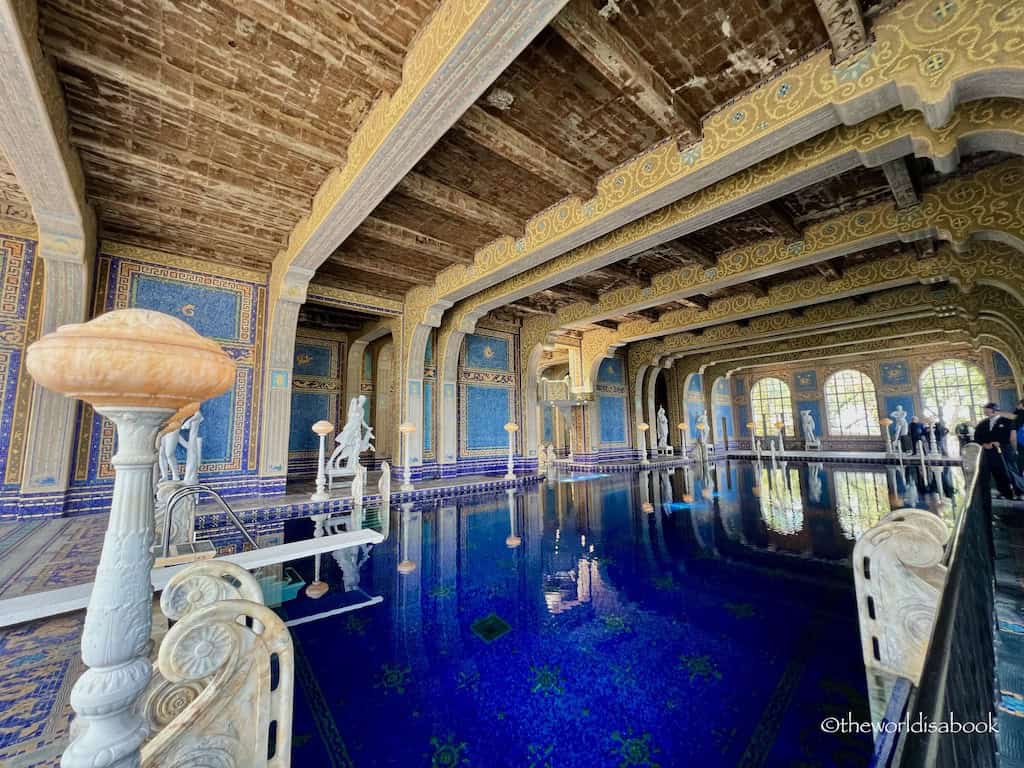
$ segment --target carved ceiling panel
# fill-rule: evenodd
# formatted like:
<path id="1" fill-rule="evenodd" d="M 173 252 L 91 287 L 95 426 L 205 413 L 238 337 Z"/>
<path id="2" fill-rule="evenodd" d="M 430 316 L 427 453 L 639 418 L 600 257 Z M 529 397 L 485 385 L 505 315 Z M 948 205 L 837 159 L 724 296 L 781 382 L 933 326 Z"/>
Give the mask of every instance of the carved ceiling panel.
<path id="1" fill-rule="evenodd" d="M 241 5 L 222 0 L 200 3 L 160 4 L 133 0 L 117 3 L 91 3 L 84 0 L 44 0 L 39 4 L 40 36 L 45 52 L 52 57 L 67 100 L 72 142 L 81 152 L 90 199 L 97 209 L 101 236 L 190 256 L 266 268 L 299 218 L 308 212 L 312 196 L 331 168 L 342 164 L 349 140 L 379 94 L 397 87 L 406 50 L 440 0 L 344 0 L 329 4 L 301 0 L 283 5 L 252 3 Z"/>

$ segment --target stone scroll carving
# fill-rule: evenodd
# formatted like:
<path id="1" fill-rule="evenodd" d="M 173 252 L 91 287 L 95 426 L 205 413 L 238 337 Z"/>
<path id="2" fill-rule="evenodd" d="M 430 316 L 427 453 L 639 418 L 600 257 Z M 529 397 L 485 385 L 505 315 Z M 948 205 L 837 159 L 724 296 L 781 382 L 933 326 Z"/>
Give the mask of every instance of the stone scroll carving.
<path id="1" fill-rule="evenodd" d="M 870 681 L 873 671 L 908 678 L 916 685 L 919 681 L 946 576 L 946 568 L 942 560 L 949 533 L 946 523 L 933 513 L 920 510 L 902 509 L 890 513 L 863 535 L 854 548 L 854 570 L 863 657 Z"/>
<path id="2" fill-rule="evenodd" d="M 161 609 L 167 618 L 177 622 L 162 641 L 151 682 L 138 704 L 153 735 L 143 749 L 142 766 L 178 768 L 206 766 L 271 766 L 281 768 L 289 765 L 293 676 L 291 638 L 281 619 L 263 605 L 263 595 L 257 579 L 245 569 L 226 561 L 205 561 L 190 566 L 173 577 L 161 595 Z M 270 723 L 274 721 L 273 754 L 268 760 Z M 277 673 L 273 676 L 271 658 L 276 656 Z"/>

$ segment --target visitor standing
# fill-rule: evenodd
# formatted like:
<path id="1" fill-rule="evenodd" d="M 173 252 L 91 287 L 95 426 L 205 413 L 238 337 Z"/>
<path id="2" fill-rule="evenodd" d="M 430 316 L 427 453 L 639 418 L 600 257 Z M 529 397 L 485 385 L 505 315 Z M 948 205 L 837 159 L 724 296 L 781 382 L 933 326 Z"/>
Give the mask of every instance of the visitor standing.
<path id="1" fill-rule="evenodd" d="M 1004 452 L 1010 448 L 1010 435 L 1013 429 L 1013 422 L 999 413 L 997 405 L 991 401 L 984 406 L 984 417 L 976 426 L 974 432 L 974 441 L 982 445 L 983 455 L 980 480 L 985 483 L 994 481 L 1001 497 L 1007 499 L 1018 498 L 1009 474 L 1004 457 Z"/>

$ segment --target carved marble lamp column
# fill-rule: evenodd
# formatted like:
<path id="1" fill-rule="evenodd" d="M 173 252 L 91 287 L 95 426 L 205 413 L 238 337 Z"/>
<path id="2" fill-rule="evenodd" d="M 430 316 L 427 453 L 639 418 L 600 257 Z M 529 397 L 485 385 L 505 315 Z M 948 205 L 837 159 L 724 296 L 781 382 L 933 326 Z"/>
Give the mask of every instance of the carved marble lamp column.
<path id="1" fill-rule="evenodd" d="M 521 537 L 518 536 L 516 530 L 516 509 L 515 490 L 509 487 L 506 491 L 509 513 L 510 533 L 505 542 L 508 549 L 513 549 L 518 548 L 522 542 Z"/>
<path id="2" fill-rule="evenodd" d="M 410 458 L 410 444 L 411 436 L 416 430 L 415 424 L 411 422 L 404 422 L 400 425 L 399 430 L 403 438 L 403 453 L 406 458 L 404 470 L 404 478 L 400 490 L 404 492 L 410 492 L 414 490 L 412 479 L 412 470 Z"/>
<path id="3" fill-rule="evenodd" d="M 316 479 L 316 490 L 311 496 L 311 501 L 324 501 L 330 498 L 329 494 L 326 492 L 325 447 L 326 436 L 333 432 L 334 426 L 326 420 L 322 420 L 315 423 L 312 427 L 312 431 L 319 436 L 319 446 L 318 467 Z"/>
<path id="4" fill-rule="evenodd" d="M 650 427 L 649 423 L 641 422 L 638 425 L 639 437 L 638 442 L 641 452 L 641 465 L 648 466 L 650 463 L 647 453 L 646 434 Z"/>
<path id="5" fill-rule="evenodd" d="M 894 447 L 893 440 L 891 439 L 889 427 L 893 424 L 893 420 L 887 417 L 885 417 L 879 420 L 879 423 L 884 432 L 886 447 L 886 453 L 894 453 Z"/>
<path id="6" fill-rule="evenodd" d="M 26 368 L 40 386 L 87 402 L 117 426 L 117 452 L 112 460 L 115 470 L 112 506 L 82 635 L 82 657 L 88 668 L 75 684 L 70 701 L 78 716 L 78 733 L 61 758 L 63 768 L 129 768 L 140 765 L 140 747 L 148 735 L 148 725 L 134 704 L 149 682 L 152 664 L 147 655 L 151 629 L 154 510 L 152 482 L 156 435 L 163 423 L 181 407 L 221 394 L 234 384 L 235 365 L 219 346 L 174 317 L 146 310 L 130 309 L 106 313 L 88 323 L 63 326 L 28 347 Z"/>
<path id="7" fill-rule="evenodd" d="M 689 425 L 685 421 L 679 423 L 677 427 L 681 435 L 681 449 L 682 457 L 685 458 L 688 450 L 687 437 L 687 433 Z"/>
<path id="8" fill-rule="evenodd" d="M 757 460 L 760 460 L 760 444 L 755 431 L 756 425 L 754 421 L 747 421 L 746 426 L 751 436 L 751 448 Z"/>
<path id="9" fill-rule="evenodd" d="M 503 426 L 508 435 L 508 449 L 507 470 L 504 479 L 513 481 L 516 477 L 514 470 L 514 464 L 515 434 L 519 428 L 518 424 L 510 421 Z"/>
<path id="10" fill-rule="evenodd" d="M 783 453 L 785 449 L 784 442 L 784 432 L 785 424 L 783 420 L 780 418 L 774 425 L 778 432 L 779 442 L 779 454 Z"/>

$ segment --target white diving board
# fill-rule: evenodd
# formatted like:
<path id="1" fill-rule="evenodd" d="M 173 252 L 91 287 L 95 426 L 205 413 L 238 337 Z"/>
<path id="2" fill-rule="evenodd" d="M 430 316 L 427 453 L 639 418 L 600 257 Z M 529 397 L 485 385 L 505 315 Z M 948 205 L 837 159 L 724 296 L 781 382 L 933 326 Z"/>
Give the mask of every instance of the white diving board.
<path id="1" fill-rule="evenodd" d="M 216 558 L 234 563 L 250 571 L 262 567 L 291 561 L 308 556 L 368 544 L 378 544 L 384 541 L 384 535 L 371 529 L 362 529 L 358 531 L 347 532 L 278 545 L 270 546 Z M 93 582 L 0 600 L 0 628 L 12 626 L 30 621 L 80 610 L 87 607 L 93 586 Z M 175 574 L 187 568 L 187 564 L 156 569 L 150 573 L 154 592 L 160 592 Z"/>

